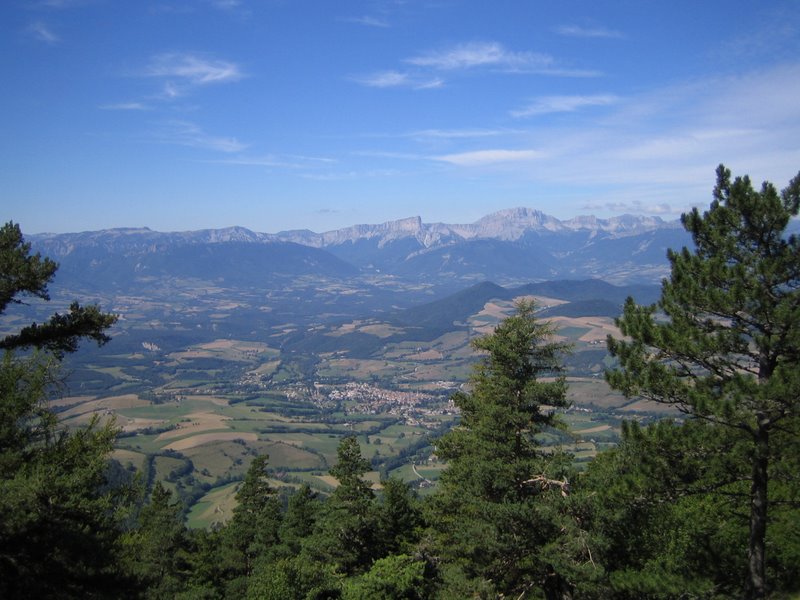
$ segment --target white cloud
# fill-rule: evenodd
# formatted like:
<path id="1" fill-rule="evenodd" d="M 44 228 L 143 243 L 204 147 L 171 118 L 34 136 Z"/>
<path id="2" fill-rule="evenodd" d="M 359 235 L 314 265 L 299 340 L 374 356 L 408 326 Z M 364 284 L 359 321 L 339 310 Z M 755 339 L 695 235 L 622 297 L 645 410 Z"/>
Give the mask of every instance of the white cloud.
<path id="1" fill-rule="evenodd" d="M 564 36 L 590 38 L 620 38 L 624 37 L 621 32 L 601 27 L 584 27 L 573 25 L 564 25 L 556 29 L 557 33 Z"/>
<path id="2" fill-rule="evenodd" d="M 317 168 L 336 163 L 335 159 L 324 157 L 314 157 L 295 155 L 278 156 L 271 154 L 260 156 L 241 156 L 215 161 L 219 163 L 244 166 L 252 166 L 272 168 L 297 169 Z"/>
<path id="3" fill-rule="evenodd" d="M 380 88 L 406 86 L 410 79 L 408 74 L 395 71 L 385 71 L 359 77 L 353 79 L 368 87 L 376 87 Z"/>
<path id="4" fill-rule="evenodd" d="M 41 0 L 38 4 L 45 7 L 59 9 L 64 9 L 89 4 L 94 0 Z"/>
<path id="5" fill-rule="evenodd" d="M 722 153 L 730 146 L 746 147 L 750 141 L 757 138 L 762 132 L 755 129 L 734 129 L 725 130 L 706 130 L 674 132 L 644 140 L 620 149 L 616 152 L 617 156 L 623 159 L 640 160 L 653 160 L 676 159 L 705 154 L 712 150 Z"/>
<path id="6" fill-rule="evenodd" d="M 523 108 L 511 111 L 510 114 L 515 117 L 519 118 L 535 116 L 552 113 L 567 112 L 574 112 L 583 108 L 595 106 L 606 106 L 617 103 L 620 99 L 613 95 L 587 95 L 583 96 L 548 96 L 538 98 Z"/>
<path id="7" fill-rule="evenodd" d="M 523 73 L 567 77 L 596 77 L 602 74 L 597 70 L 573 69 L 557 63 L 555 59 L 547 54 L 528 52 L 513 52 L 496 42 L 473 42 L 422 54 L 406 59 L 402 62 L 417 68 L 415 72 L 392 70 L 380 71 L 372 74 L 350 77 L 354 81 L 364 86 L 383 88 L 409 87 L 416 89 L 430 89 L 443 87 L 446 81 L 437 74 L 482 68 L 511 73 Z"/>
<path id="8" fill-rule="evenodd" d="M 42 22 L 34 22 L 27 29 L 28 33 L 32 35 L 37 40 L 44 43 L 52 45 L 56 44 L 61 41 L 60 37 L 52 31 L 52 30 L 49 26 Z"/>
<path id="9" fill-rule="evenodd" d="M 437 78 L 432 78 L 428 79 L 422 79 L 417 82 L 413 87 L 416 89 L 436 89 L 442 87 L 445 83 L 443 79 Z"/>
<path id="10" fill-rule="evenodd" d="M 418 66 L 444 70 L 467 69 L 486 66 L 501 67 L 511 69 L 526 69 L 543 70 L 554 66 L 553 58 L 544 54 L 525 52 L 511 52 L 504 48 L 501 44 L 494 42 L 461 44 L 448 49 L 431 52 L 407 59 L 405 62 Z"/>
<path id="11" fill-rule="evenodd" d="M 294 169 L 302 167 L 302 164 L 287 161 L 272 155 L 266 155 L 258 157 L 244 157 L 244 156 L 216 161 L 215 162 L 233 165 L 246 166 L 252 166 L 272 168 L 290 168 Z"/>
<path id="12" fill-rule="evenodd" d="M 368 151 L 363 150 L 351 153 L 355 156 L 370 157 L 375 158 L 397 160 L 406 160 L 410 161 L 421 160 L 429 160 L 429 157 L 423 155 L 418 153 L 405 152 L 394 152 L 378 150 L 372 150 Z"/>
<path id="13" fill-rule="evenodd" d="M 471 129 L 453 130 L 431 129 L 409 132 L 402 137 L 421 139 L 443 139 L 443 140 L 480 138 L 511 134 L 514 131 L 503 129 Z"/>
<path id="14" fill-rule="evenodd" d="M 434 160 L 444 162 L 458 166 L 473 167 L 506 163 L 514 163 L 534 161 L 544 158 L 548 155 L 542 151 L 530 150 L 489 149 L 489 150 L 470 151 L 466 152 L 442 155 L 432 157 Z"/>
<path id="15" fill-rule="evenodd" d="M 210 3 L 216 8 L 226 10 L 230 10 L 239 8 L 242 4 L 241 0 L 210 0 Z"/>
<path id="16" fill-rule="evenodd" d="M 362 76 L 351 77 L 351 79 L 356 82 L 368 87 L 385 88 L 406 87 L 416 89 L 434 89 L 443 85 L 443 81 L 438 78 L 427 78 L 417 76 L 404 72 L 389 70 Z"/>
<path id="17" fill-rule="evenodd" d="M 341 19 L 342 21 L 371 27 L 382 28 L 387 28 L 390 26 L 388 20 L 366 15 L 365 16 L 355 17 L 346 17 Z"/>
<path id="18" fill-rule="evenodd" d="M 119 103 L 103 105 L 99 107 L 103 110 L 110 110 L 133 111 L 141 111 L 150 110 L 150 107 L 142 103 L 138 102 L 128 102 L 124 103 Z"/>
<path id="19" fill-rule="evenodd" d="M 707 207 L 714 182 L 714 168 L 722 162 L 737 175 L 748 173 L 754 182 L 771 181 L 781 189 L 800 169 L 800 102 L 800 62 L 756 70 L 733 77 L 707 77 L 609 101 L 601 117 L 576 122 L 571 119 L 538 120 L 535 127 L 508 129 L 494 128 L 432 129 L 387 136 L 410 145 L 398 146 L 387 157 L 453 165 L 461 169 L 448 172 L 448 176 L 478 178 L 502 177 L 502 185 L 509 189 L 528 189 L 554 201 L 563 216 L 577 215 L 589 199 L 599 213 L 641 212 L 674 216 L 696 205 Z M 541 102 L 549 109 L 577 108 L 585 101 L 556 102 Z"/>
<path id="20" fill-rule="evenodd" d="M 174 98 L 182 95 L 188 87 L 194 87 L 234 82 L 243 78 L 244 74 L 238 65 L 232 62 L 205 58 L 194 54 L 186 53 L 166 53 L 154 57 L 144 71 L 145 76 L 164 80 L 163 89 L 163 96 L 167 98 Z"/>
<path id="21" fill-rule="evenodd" d="M 209 135 L 198 126 L 192 122 L 175 120 L 166 123 L 163 128 L 153 134 L 152 138 L 159 142 L 217 151 L 225 153 L 234 153 L 243 151 L 248 146 L 233 137 L 222 137 Z"/>
<path id="22" fill-rule="evenodd" d="M 184 80 L 195 85 L 200 85 L 231 82 L 240 80 L 244 75 L 235 63 L 219 60 L 210 60 L 192 54 L 176 53 L 168 53 L 154 57 L 146 71 L 147 76 L 158 77 L 172 77 Z"/>
<path id="23" fill-rule="evenodd" d="M 304 179 L 324 182 L 329 181 L 355 181 L 367 179 L 392 177 L 399 173 L 393 169 L 374 169 L 372 170 L 333 171 L 325 173 L 312 172 L 301 174 Z"/>
<path id="24" fill-rule="evenodd" d="M 600 210 L 621 213 L 645 214 L 654 215 L 663 215 L 670 216 L 679 214 L 684 211 L 673 208 L 669 203 L 647 204 L 640 201 L 634 200 L 630 202 L 587 203 L 580 207 L 584 210 Z"/>
<path id="25" fill-rule="evenodd" d="M 510 51 L 498 42 L 475 42 L 455 46 L 445 49 L 426 53 L 405 60 L 404 62 L 422 68 L 448 72 L 481 68 L 488 68 L 511 73 L 524 73 L 568 77 L 595 77 L 602 74 L 597 70 L 572 69 L 558 63 L 552 56 L 542 53 Z"/>

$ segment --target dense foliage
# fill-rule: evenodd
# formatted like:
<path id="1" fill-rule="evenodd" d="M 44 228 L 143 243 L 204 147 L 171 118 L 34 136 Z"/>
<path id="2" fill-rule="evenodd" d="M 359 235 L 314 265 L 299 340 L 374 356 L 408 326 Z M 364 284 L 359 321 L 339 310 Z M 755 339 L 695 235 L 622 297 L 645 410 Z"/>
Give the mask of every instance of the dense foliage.
<path id="1" fill-rule="evenodd" d="M 695 446 L 697 468 L 682 486 L 692 493 L 713 489 L 717 495 L 741 496 L 740 508 L 749 513 L 747 597 L 760 598 L 767 596 L 767 534 L 770 506 L 794 499 L 786 495 L 796 482 L 796 458 L 800 397 L 800 238 L 785 235 L 789 220 L 800 211 L 800 175 L 781 194 L 769 183 L 756 192 L 746 176 L 731 181 L 731 173 L 720 165 L 712 205 L 702 216 L 696 208 L 681 219 L 692 236 L 696 248 L 670 252 L 671 277 L 664 281 L 661 299 L 656 306 L 640 307 L 628 302 L 618 324 L 629 340 L 609 340 L 609 351 L 619 359 L 620 368 L 608 374 L 609 383 L 626 393 L 669 404 L 705 424 L 701 441 L 713 438 L 714 442 Z M 721 450 L 737 460 L 719 460 Z"/>
<path id="2" fill-rule="evenodd" d="M 108 339 L 103 331 L 117 320 L 115 316 L 102 313 L 96 306 L 82 307 L 75 302 L 68 315 L 55 314 L 46 324 L 33 324 L 0 340 L 0 347 L 5 348 L 0 367 L 0 553 L 0 597 L 62 597 L 66 596 L 113 597 L 117 590 L 127 588 L 128 576 L 119 566 L 121 559 L 117 542 L 130 491 L 124 486 L 112 487 L 108 485 L 108 459 L 116 435 L 113 426 L 95 421 L 77 432 L 62 431 L 46 401 L 58 383 L 58 362 L 63 353 L 75 350 L 80 339 L 91 338 L 101 344 Z M 58 267 L 53 261 L 30 253 L 17 224 L 9 223 L 0 228 L 0 314 L 29 295 L 48 300 L 48 285 Z M 17 356 L 14 350 L 36 347 L 35 352 Z"/>

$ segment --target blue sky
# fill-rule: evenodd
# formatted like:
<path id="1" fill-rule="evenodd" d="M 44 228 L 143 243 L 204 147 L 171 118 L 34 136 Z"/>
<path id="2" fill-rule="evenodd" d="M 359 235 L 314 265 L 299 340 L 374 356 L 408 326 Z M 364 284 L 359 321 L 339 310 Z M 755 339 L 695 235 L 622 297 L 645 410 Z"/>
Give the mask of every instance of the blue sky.
<path id="1" fill-rule="evenodd" d="M 304 228 L 320 231 L 419 215 L 427 222 L 468 223 L 499 209 L 526 205 L 563 219 L 578 215 L 654 214 L 673 219 L 692 205 L 708 206 L 717 163 L 783 187 L 800 169 L 800 12 L 797 1 L 503 0 L 274 0 L 4 0 L 0 5 L 0 218 L 20 223 L 24 232 L 67 232 L 126 226 L 171 231 L 239 225 L 265 232 Z"/>

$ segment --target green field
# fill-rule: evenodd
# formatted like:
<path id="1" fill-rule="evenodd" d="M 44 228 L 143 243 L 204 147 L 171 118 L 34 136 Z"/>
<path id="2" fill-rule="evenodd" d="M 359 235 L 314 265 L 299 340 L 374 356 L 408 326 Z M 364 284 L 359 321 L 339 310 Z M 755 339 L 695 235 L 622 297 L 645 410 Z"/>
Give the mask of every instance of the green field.
<path id="1" fill-rule="evenodd" d="M 319 353 L 286 353 L 278 349 L 279 340 L 303 330 L 292 323 L 277 326 L 258 341 L 219 337 L 161 351 L 157 344 L 145 343 L 135 353 L 100 356 L 81 369 L 82 380 L 106 385 L 107 393 L 64 400 L 61 416 L 68 425 L 85 425 L 95 414 L 112 419 L 124 430 L 118 441 L 118 460 L 148 472 L 148 482 L 161 481 L 190 504 L 189 523 L 202 527 L 229 515 L 236 482 L 242 479 L 254 455 L 267 454 L 278 485 L 295 486 L 305 482 L 324 494 L 333 488 L 327 473 L 336 460 L 337 446 L 344 435 L 357 435 L 364 456 L 385 473 L 411 483 L 423 493 L 435 483 L 446 466 L 431 459 L 431 438 L 458 419 L 448 397 L 466 383 L 477 357 L 468 341 L 495 325 L 513 306 L 510 301 L 487 303 L 483 311 L 469 318 L 470 328 L 443 333 L 428 340 L 392 340 L 404 330 L 376 320 L 351 320 L 333 327 L 318 326 L 307 329 L 321 340 L 349 340 L 355 333 L 377 341 L 370 356 L 358 356 L 345 350 Z M 560 319 L 558 334 L 574 344 L 582 373 L 590 376 L 569 377 L 568 397 L 573 406 L 561 415 L 567 431 L 545 431 L 537 437 L 542 444 L 571 452 L 578 466 L 619 441 L 621 418 L 645 420 L 657 414 L 659 407 L 623 398 L 605 385 L 601 371 L 611 365 L 602 351 L 604 338 L 615 327 L 609 318 Z M 172 317 L 164 317 L 150 327 L 168 327 Z M 124 396 L 112 391 L 122 386 L 130 392 Z M 216 319 L 229 310 L 218 310 Z"/>

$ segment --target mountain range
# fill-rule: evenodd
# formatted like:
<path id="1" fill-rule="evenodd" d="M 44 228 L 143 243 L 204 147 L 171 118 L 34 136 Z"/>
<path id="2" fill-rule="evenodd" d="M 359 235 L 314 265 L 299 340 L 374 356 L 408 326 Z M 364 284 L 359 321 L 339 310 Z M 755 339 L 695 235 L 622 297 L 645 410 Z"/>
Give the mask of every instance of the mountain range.
<path id="1" fill-rule="evenodd" d="M 128 228 L 76 233 L 27 235 L 35 249 L 61 263 L 61 277 L 77 277 L 85 284 L 124 287 L 126 282 L 150 280 L 154 278 L 189 278 L 225 284 L 264 284 L 301 276 L 347 279 L 359 276 L 389 278 L 455 289 L 488 279 L 503 285 L 558 279 L 596 278 L 615 283 L 654 283 L 667 273 L 666 250 L 690 244 L 690 238 L 677 221 L 665 221 L 657 217 L 626 215 L 606 219 L 584 216 L 563 221 L 531 208 L 515 208 L 492 213 L 471 224 L 423 223 L 419 216 L 373 225 L 364 224 L 322 233 L 305 230 L 261 233 L 242 227 L 166 233 L 143 228 Z"/>

